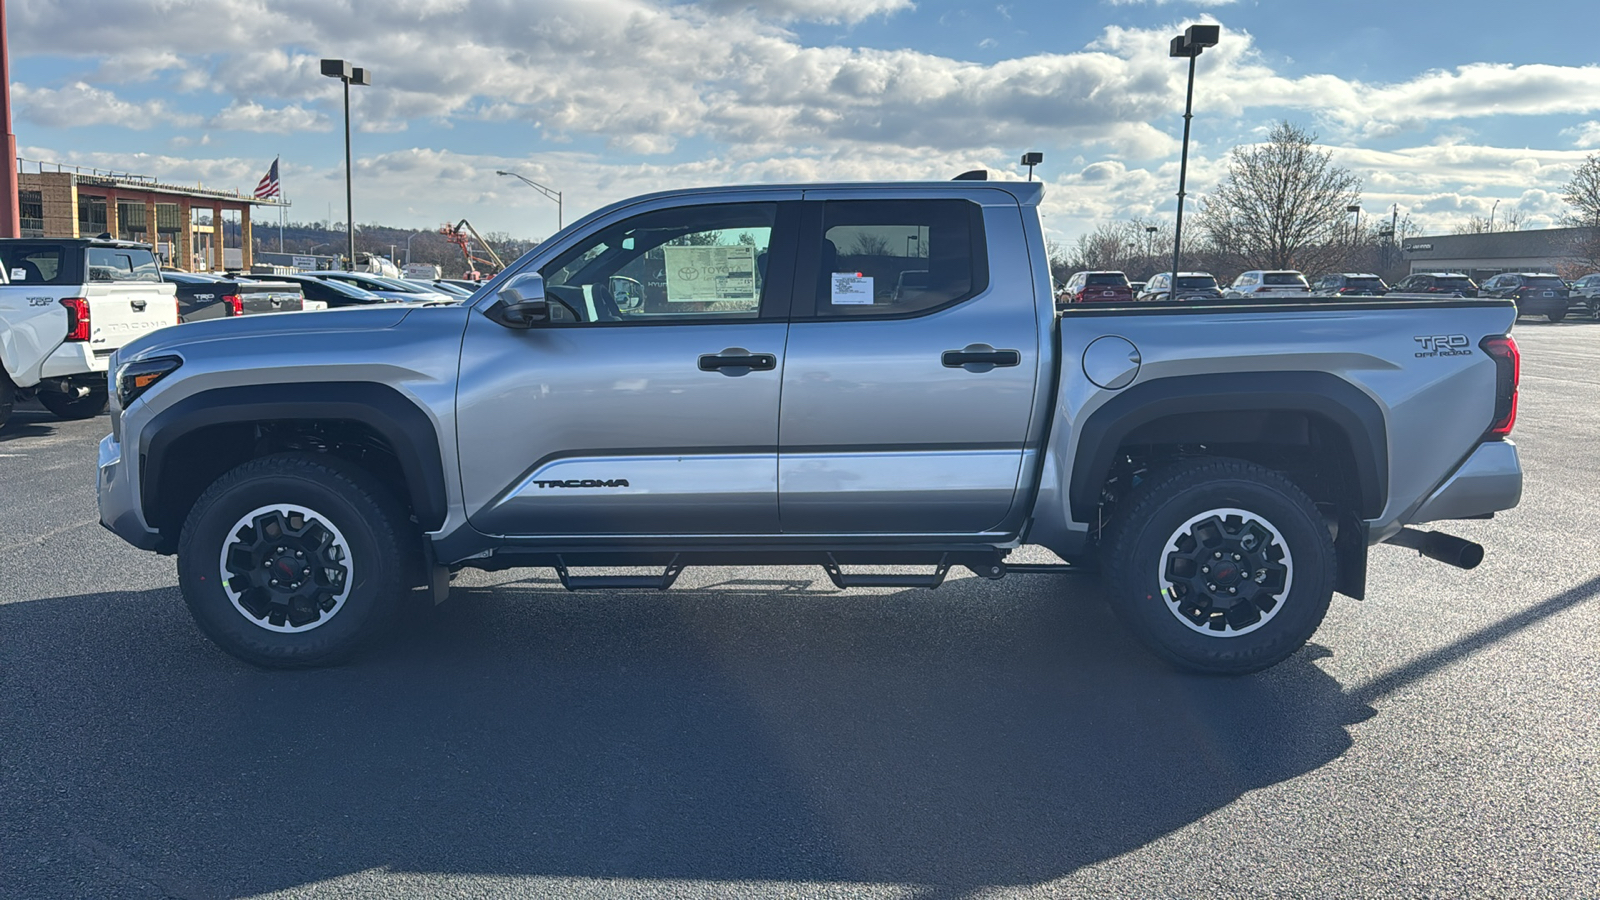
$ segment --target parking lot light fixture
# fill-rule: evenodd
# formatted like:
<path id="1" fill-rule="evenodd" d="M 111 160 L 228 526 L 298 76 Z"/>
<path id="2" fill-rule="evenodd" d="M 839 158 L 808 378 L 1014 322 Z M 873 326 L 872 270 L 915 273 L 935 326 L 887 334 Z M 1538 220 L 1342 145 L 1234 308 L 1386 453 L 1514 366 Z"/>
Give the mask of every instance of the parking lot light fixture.
<path id="1" fill-rule="evenodd" d="M 558 206 L 558 231 L 564 227 L 562 192 L 549 188 L 515 172 L 497 169 L 496 174 L 500 176 L 510 176 L 518 179 L 556 202 Z"/>
<path id="2" fill-rule="evenodd" d="M 1192 104 L 1197 58 L 1205 48 L 1215 46 L 1220 38 L 1220 25 L 1190 25 L 1183 34 L 1172 37 L 1169 46 L 1169 56 L 1173 58 L 1187 58 L 1189 62 L 1179 183 L 1172 272 L 1172 283 L 1175 289 L 1180 262 L 1182 229 L 1186 184 L 1187 155 L 1192 117 Z"/>
<path id="3" fill-rule="evenodd" d="M 353 271 L 355 257 L 353 211 L 350 112 L 350 96 L 349 89 L 352 84 L 365 86 L 371 84 L 369 71 L 365 68 L 352 66 L 348 61 L 340 59 L 321 59 L 320 64 L 321 75 L 339 78 L 343 84 L 347 211 L 347 233 L 348 267 Z"/>
<path id="4" fill-rule="evenodd" d="M 1360 221 L 1360 215 L 1362 208 L 1359 204 L 1355 204 L 1347 206 L 1346 211 L 1354 214 L 1354 229 L 1353 234 L 1355 243 L 1360 243 L 1361 238 L 1359 225 Z"/>

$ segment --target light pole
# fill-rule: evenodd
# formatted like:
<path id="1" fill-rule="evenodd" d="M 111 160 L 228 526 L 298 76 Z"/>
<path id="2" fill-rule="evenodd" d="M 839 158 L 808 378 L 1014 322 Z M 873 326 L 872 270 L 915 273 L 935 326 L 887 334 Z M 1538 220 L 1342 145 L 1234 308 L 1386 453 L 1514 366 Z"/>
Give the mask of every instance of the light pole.
<path id="1" fill-rule="evenodd" d="M 351 84 L 370 85 L 370 74 L 366 68 L 352 66 L 348 61 L 340 59 L 321 59 L 321 75 L 339 78 L 343 84 L 344 102 L 345 150 L 347 200 L 347 244 L 349 269 L 353 271 L 355 257 L 353 209 L 349 88 Z"/>
<path id="2" fill-rule="evenodd" d="M 1220 39 L 1220 25 L 1190 25 L 1183 34 L 1173 37 L 1169 45 L 1169 56 L 1173 58 L 1187 58 L 1189 62 L 1179 186 L 1172 274 L 1172 290 L 1175 291 L 1181 255 L 1181 235 L 1185 197 L 1187 156 L 1192 116 L 1192 102 L 1197 58 L 1205 48 L 1215 46 Z"/>
<path id="3" fill-rule="evenodd" d="M 1497 199 L 1492 206 L 1488 224 L 1488 231 L 1493 234 L 1494 228 L 1494 223 L 1495 215 L 1499 201 L 1499 199 Z"/>
<path id="4" fill-rule="evenodd" d="M 405 262 L 408 267 L 411 263 L 411 242 L 418 234 L 413 233 L 408 236 L 406 243 L 406 257 Z"/>
<path id="5" fill-rule="evenodd" d="M 1360 244 L 1360 232 L 1359 225 L 1360 219 L 1361 207 L 1359 204 L 1347 206 L 1346 211 L 1354 214 L 1354 228 L 1352 234 L 1352 243 L 1356 244 Z"/>
<path id="6" fill-rule="evenodd" d="M 1033 171 L 1035 166 L 1042 163 L 1043 159 L 1042 152 L 1034 151 L 1024 152 L 1021 158 L 1020 163 L 1028 168 L 1028 181 L 1033 181 Z"/>
<path id="7" fill-rule="evenodd" d="M 1157 226 L 1146 226 L 1145 231 L 1147 235 L 1147 256 L 1153 258 L 1153 243 L 1154 237 L 1158 230 Z"/>
<path id="8" fill-rule="evenodd" d="M 497 170 L 496 174 L 502 176 L 510 176 L 518 179 L 558 203 L 558 231 L 564 227 L 562 200 L 562 193 L 531 180 L 515 172 L 501 170 Z"/>

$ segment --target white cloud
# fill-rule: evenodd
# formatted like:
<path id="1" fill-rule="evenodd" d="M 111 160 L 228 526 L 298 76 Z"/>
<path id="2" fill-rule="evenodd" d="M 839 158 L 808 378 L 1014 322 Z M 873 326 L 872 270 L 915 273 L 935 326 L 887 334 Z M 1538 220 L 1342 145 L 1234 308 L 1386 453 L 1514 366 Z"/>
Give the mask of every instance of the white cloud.
<path id="1" fill-rule="evenodd" d="M 875 16 L 886 16 L 915 8 L 911 0 L 701 0 L 699 5 L 713 12 L 751 12 L 761 17 L 785 21 L 807 21 L 827 23 L 856 23 Z"/>
<path id="2" fill-rule="evenodd" d="M 1574 127 L 1562 130 L 1561 134 L 1572 138 L 1575 146 L 1582 148 L 1589 148 L 1600 147 L 1600 121 L 1588 121 Z"/>
<path id="3" fill-rule="evenodd" d="M 84 82 L 74 82 L 61 88 L 34 87 L 21 83 L 12 84 L 12 100 L 21 119 L 43 127 L 68 128 L 107 125 L 142 130 L 158 127 L 189 127 L 198 123 L 197 117 L 172 111 L 162 100 L 152 100 L 141 103 L 124 100 L 107 90 L 94 87 Z"/>
<path id="4" fill-rule="evenodd" d="M 1216 7 L 1234 4 L 1238 0 L 1104 0 L 1109 6 L 1127 6 L 1144 5 L 1163 6 L 1175 3 L 1179 3 L 1201 7 Z"/>
<path id="5" fill-rule="evenodd" d="M 329 131 L 332 126 L 328 116 L 294 105 L 278 108 L 268 108 L 257 103 L 236 101 L 209 119 L 206 126 L 213 129 L 282 134 L 306 131 Z"/>

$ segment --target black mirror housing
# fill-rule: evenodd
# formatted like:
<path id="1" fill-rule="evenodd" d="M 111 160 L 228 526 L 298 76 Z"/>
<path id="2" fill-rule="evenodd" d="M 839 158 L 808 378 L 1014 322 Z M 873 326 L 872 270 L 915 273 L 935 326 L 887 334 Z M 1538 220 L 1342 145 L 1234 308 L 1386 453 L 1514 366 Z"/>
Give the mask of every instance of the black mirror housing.
<path id="1" fill-rule="evenodd" d="M 496 303 L 487 310 L 488 315 L 495 321 L 507 327 L 524 329 L 549 320 L 549 309 L 544 290 L 543 276 L 534 273 L 518 276 L 498 291 Z"/>

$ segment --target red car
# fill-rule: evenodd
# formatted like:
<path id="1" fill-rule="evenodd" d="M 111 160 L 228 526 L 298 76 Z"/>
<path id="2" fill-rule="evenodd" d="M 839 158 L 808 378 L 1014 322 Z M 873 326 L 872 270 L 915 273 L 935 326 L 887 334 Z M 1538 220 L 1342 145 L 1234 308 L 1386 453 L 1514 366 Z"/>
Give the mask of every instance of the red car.
<path id="1" fill-rule="evenodd" d="M 1099 302 L 1130 302 L 1134 300 L 1134 293 L 1124 273 L 1119 271 L 1088 271 L 1074 273 L 1065 284 L 1065 302 L 1070 303 Z"/>

